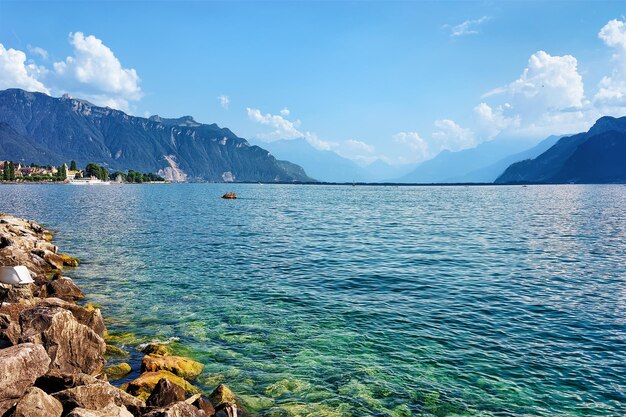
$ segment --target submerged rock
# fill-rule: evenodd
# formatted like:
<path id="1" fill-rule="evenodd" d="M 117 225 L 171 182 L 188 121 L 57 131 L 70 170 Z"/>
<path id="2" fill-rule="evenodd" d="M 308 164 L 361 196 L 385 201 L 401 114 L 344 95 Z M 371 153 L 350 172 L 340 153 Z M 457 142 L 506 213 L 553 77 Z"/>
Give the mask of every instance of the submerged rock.
<path id="1" fill-rule="evenodd" d="M 19 400 L 11 417 L 61 417 L 63 410 L 62 404 L 58 400 L 36 387 L 31 387 L 26 392 L 24 396 Z"/>
<path id="2" fill-rule="evenodd" d="M 108 377 L 109 379 L 114 380 L 120 379 L 129 374 L 132 370 L 131 366 L 127 363 L 124 362 L 122 363 L 105 368 L 103 371 Z"/>
<path id="3" fill-rule="evenodd" d="M 7 410 L 13 406 L 18 399 L 22 397 L 28 388 L 32 386 L 36 379 L 47 372 L 51 361 L 43 346 L 30 343 L 24 343 L 19 345 L 10 347 L 0 350 L 0 415 L 4 414 Z"/>
<path id="4" fill-rule="evenodd" d="M 104 365 L 104 359 L 103 355 L 106 349 L 106 345 L 103 339 L 90 328 L 79 323 L 69 311 L 59 307 L 40 305 L 24 310 L 20 314 L 20 325 L 22 330 L 21 341 L 42 344 L 52 360 L 50 367 L 66 372 L 80 372 L 88 374 L 93 374 L 99 371 Z"/>
<path id="5" fill-rule="evenodd" d="M 191 395 L 202 392 L 197 388 L 184 379 L 165 370 L 154 372 L 146 372 L 142 374 L 137 378 L 128 384 L 126 391 L 130 394 L 144 400 L 148 398 L 159 381 L 163 378 L 165 378 L 184 389 L 187 395 Z"/>
<path id="6" fill-rule="evenodd" d="M 185 389 L 177 385 L 165 378 L 161 378 L 146 401 L 146 405 L 150 407 L 164 407 L 176 402 L 183 401 L 185 400 Z"/>
<path id="7" fill-rule="evenodd" d="M 148 355 L 143 358 L 141 368 L 141 372 L 155 372 L 161 370 L 165 370 L 186 379 L 190 381 L 196 378 L 203 371 L 203 365 L 200 363 L 184 357 L 176 356 L 168 356 Z"/>

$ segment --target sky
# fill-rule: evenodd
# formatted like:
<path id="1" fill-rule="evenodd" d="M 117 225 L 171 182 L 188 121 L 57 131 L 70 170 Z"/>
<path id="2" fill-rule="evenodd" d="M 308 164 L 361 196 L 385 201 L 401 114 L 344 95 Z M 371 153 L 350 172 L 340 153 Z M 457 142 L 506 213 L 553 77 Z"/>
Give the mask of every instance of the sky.
<path id="1" fill-rule="evenodd" d="M 0 89 L 16 87 L 58 96 L 65 93 L 143 117 L 156 114 L 166 117 L 192 116 L 198 121 L 228 127 L 241 137 L 266 141 L 304 137 L 314 148 L 334 151 L 363 165 L 379 159 L 394 165 L 421 162 L 446 149 L 454 151 L 472 147 L 488 140 L 539 140 L 553 134 L 574 133 L 588 129 L 601 115 L 626 116 L 626 0 L 616 1 L 275 1 L 190 1 L 109 1 L 0 1 Z"/>

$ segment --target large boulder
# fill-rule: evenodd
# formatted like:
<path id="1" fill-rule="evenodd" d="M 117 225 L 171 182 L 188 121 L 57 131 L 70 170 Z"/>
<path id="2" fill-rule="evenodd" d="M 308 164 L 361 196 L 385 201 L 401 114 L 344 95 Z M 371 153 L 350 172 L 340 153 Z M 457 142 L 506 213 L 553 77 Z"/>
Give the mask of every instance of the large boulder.
<path id="1" fill-rule="evenodd" d="M 144 414 L 144 417 L 208 417 L 204 411 L 200 410 L 192 405 L 188 404 L 184 402 L 177 402 L 166 407 L 153 410 L 146 414 Z"/>
<path id="2" fill-rule="evenodd" d="M 50 369 L 47 373 L 36 380 L 34 385 L 49 394 L 51 394 L 79 386 L 101 383 L 101 380 L 93 376 L 81 373 L 68 373 L 60 371 L 56 369 Z"/>
<path id="3" fill-rule="evenodd" d="M 47 372 L 51 361 L 43 346 L 30 343 L 25 343 L 0 350 L 0 415 L 2 415 L 15 404 L 18 399 L 22 397 L 28 388 L 32 386 L 36 379 Z"/>
<path id="4" fill-rule="evenodd" d="M 38 301 L 37 304 L 44 306 L 51 306 L 60 307 L 70 311 L 79 323 L 84 325 L 90 328 L 100 336 L 104 338 L 106 334 L 106 327 L 100 309 L 82 307 L 72 303 L 59 299 L 60 298 L 49 297 Z"/>
<path id="5" fill-rule="evenodd" d="M 146 401 L 146 405 L 149 407 L 164 407 L 176 402 L 183 401 L 185 400 L 185 390 L 181 387 L 177 385 L 165 378 L 161 378 Z"/>
<path id="6" fill-rule="evenodd" d="M 203 365 L 200 363 L 184 357 L 176 356 L 147 355 L 142 359 L 141 372 L 155 372 L 161 370 L 165 370 L 188 380 L 191 381 L 197 377 L 203 371 Z"/>
<path id="7" fill-rule="evenodd" d="M 146 372 L 142 374 L 137 378 L 129 383 L 126 389 L 128 393 L 141 399 L 146 400 L 150 395 L 157 384 L 161 379 L 165 378 L 184 389 L 187 395 L 192 395 L 202 392 L 197 388 L 184 379 L 167 371 L 162 370 L 155 372 Z"/>
<path id="8" fill-rule="evenodd" d="M 36 387 L 31 387 L 26 392 L 24 396 L 19 400 L 11 417 L 61 417 L 63 410 L 62 404 L 58 400 Z"/>
<path id="9" fill-rule="evenodd" d="M 47 295 L 68 301 L 73 301 L 83 299 L 84 295 L 80 288 L 77 286 L 71 278 L 61 276 L 50 281 L 47 286 Z"/>
<path id="10" fill-rule="evenodd" d="M 133 415 L 140 415 L 141 411 L 145 406 L 144 402 L 111 385 L 107 383 L 99 383 L 95 384 L 79 386 L 55 393 L 54 397 L 60 401 L 63 405 L 65 414 L 76 408 L 81 408 L 98 411 L 102 410 L 110 404 L 126 407 Z"/>
<path id="11" fill-rule="evenodd" d="M 115 404 L 110 404 L 100 410 L 90 410 L 82 408 L 77 408 L 71 411 L 66 417 L 133 417 L 133 414 L 128 411 L 125 406 L 118 406 Z"/>
<path id="12" fill-rule="evenodd" d="M 52 360 L 50 367 L 65 372 L 80 372 L 88 374 L 95 374 L 102 368 L 105 362 L 103 355 L 106 349 L 106 345 L 103 339 L 90 328 L 79 323 L 70 312 L 60 307 L 38 305 L 32 308 L 24 310 L 20 313 L 20 325 L 22 330 L 21 341 L 42 344 Z"/>

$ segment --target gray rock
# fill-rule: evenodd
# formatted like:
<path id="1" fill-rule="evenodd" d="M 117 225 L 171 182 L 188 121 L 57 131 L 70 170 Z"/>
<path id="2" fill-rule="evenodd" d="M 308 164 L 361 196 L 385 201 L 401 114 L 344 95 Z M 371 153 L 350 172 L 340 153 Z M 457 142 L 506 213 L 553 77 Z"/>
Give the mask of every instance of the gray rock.
<path id="1" fill-rule="evenodd" d="M 42 305 L 38 305 L 32 308 L 23 310 L 20 314 L 20 325 L 22 330 L 21 341 L 42 344 L 52 361 L 50 365 L 51 369 L 58 369 L 64 372 L 80 372 L 88 374 L 93 374 L 99 371 L 105 363 L 103 355 L 106 349 L 106 345 L 103 339 L 90 328 L 79 323 L 71 313 L 63 308 Z"/>
<path id="2" fill-rule="evenodd" d="M 71 411 L 66 417 L 133 417 L 133 414 L 128 411 L 125 406 L 118 406 L 114 404 L 109 404 L 101 410 L 90 410 L 82 408 L 77 408 Z"/>
<path id="3" fill-rule="evenodd" d="M 60 401 L 63 405 L 65 413 L 77 408 L 81 408 L 98 411 L 102 410 L 110 404 L 114 404 L 120 407 L 124 406 L 134 415 L 139 415 L 141 411 L 145 406 L 144 402 L 107 383 L 102 382 L 94 384 L 79 386 L 55 393 L 54 397 Z"/>
<path id="4" fill-rule="evenodd" d="M 35 387 L 30 387 L 19 401 L 11 417 L 60 417 L 63 410 L 62 404 L 57 400 L 40 389 Z"/>
<path id="5" fill-rule="evenodd" d="M 30 343 L 25 343 L 19 345 L 10 347 L 0 350 L 0 415 L 3 414 L 16 403 L 18 399 L 22 397 L 28 388 L 32 386 L 36 379 L 47 372 L 51 361 L 43 346 Z"/>
<path id="6" fill-rule="evenodd" d="M 144 415 L 144 417 L 209 417 L 204 411 L 184 402 L 177 402 L 166 407 L 153 410 Z"/>

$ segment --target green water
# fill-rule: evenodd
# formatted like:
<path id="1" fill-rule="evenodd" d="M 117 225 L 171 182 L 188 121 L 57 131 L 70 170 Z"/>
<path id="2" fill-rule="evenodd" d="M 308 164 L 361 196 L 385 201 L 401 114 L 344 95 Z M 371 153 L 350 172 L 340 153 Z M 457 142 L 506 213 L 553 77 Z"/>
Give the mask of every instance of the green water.
<path id="1" fill-rule="evenodd" d="M 93 302 L 103 306 L 110 332 L 118 335 L 118 343 L 132 351 L 134 366 L 142 357 L 133 347 L 150 340 L 171 341 L 174 349 L 206 364 L 198 383 L 208 390 L 224 382 L 245 400 L 249 408 L 264 416 L 621 416 L 626 414 L 626 186 L 447 187 L 373 187 L 183 184 L 97 187 L 43 186 L 0 186 L 0 211 L 35 219 L 58 231 L 55 244 L 85 261 L 72 274 Z M 226 202 L 218 197 L 231 189 L 242 198 Z"/>

